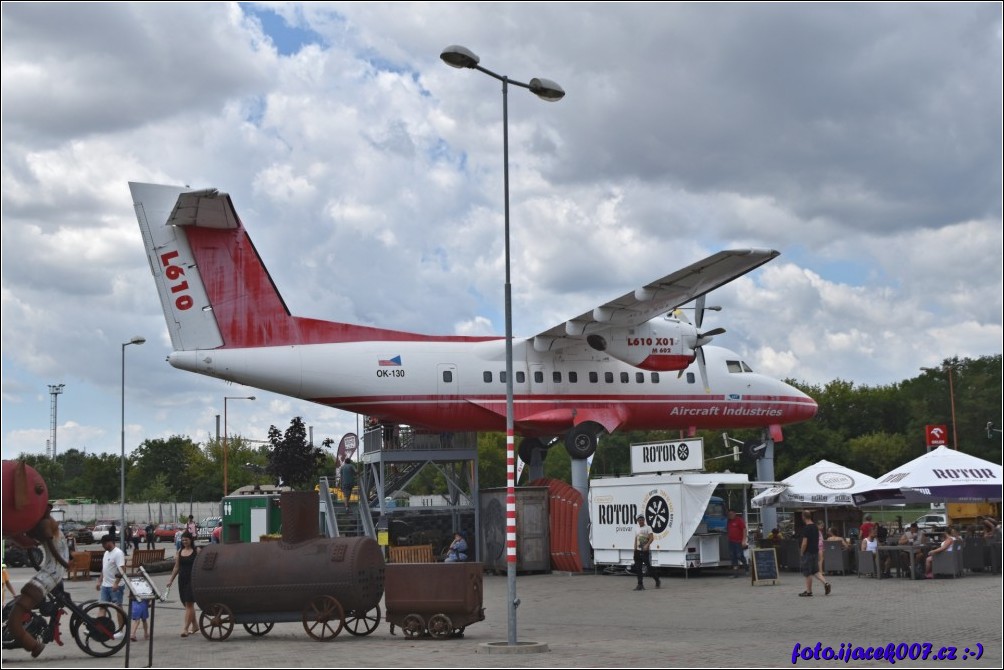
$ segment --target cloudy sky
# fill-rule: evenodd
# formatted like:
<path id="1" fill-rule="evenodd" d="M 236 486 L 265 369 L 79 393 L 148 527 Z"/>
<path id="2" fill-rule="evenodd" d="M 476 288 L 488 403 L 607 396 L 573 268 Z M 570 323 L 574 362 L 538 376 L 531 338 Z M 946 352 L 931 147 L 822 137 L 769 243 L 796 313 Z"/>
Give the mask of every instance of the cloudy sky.
<path id="1" fill-rule="evenodd" d="M 715 342 L 739 352 L 760 372 L 821 385 L 838 378 L 869 386 L 903 381 L 947 358 L 1002 352 L 1002 17 L 1000 4 L 811 4 L 163 3 L 2 4 L 2 447 L 4 458 L 46 450 L 50 420 L 49 384 L 66 384 L 58 403 L 58 448 L 119 453 L 122 343 L 142 334 L 147 344 L 126 347 L 126 444 L 180 433 L 202 441 L 214 432 L 225 395 L 257 395 L 257 402 L 229 402 L 229 429 L 256 440 L 300 414 L 318 439 L 355 430 L 355 416 L 172 369 L 164 362 L 171 346 L 131 205 L 128 180 L 216 188 L 228 192 L 291 310 L 299 315 L 435 334 L 502 334 L 503 320 L 502 100 L 500 83 L 476 71 L 451 69 L 438 56 L 447 45 L 462 44 L 481 56 L 481 66 L 523 82 L 537 76 L 557 81 L 568 95 L 551 104 L 510 86 L 509 111 L 514 333 L 528 336 L 723 248 L 777 248 L 780 258 L 711 296 L 723 308 L 706 322 L 729 330 Z"/>

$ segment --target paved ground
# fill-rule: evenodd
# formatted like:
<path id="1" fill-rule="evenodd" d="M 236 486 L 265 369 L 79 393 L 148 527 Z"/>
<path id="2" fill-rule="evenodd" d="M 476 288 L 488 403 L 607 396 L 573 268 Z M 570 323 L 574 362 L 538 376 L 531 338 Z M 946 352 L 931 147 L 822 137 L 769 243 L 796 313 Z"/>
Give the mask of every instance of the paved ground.
<path id="1" fill-rule="evenodd" d="M 229 640 L 213 643 L 199 636 L 180 639 L 182 608 L 177 601 L 157 605 L 153 667 L 416 667 L 766 667 L 791 666 L 794 645 L 843 647 L 931 643 L 934 656 L 943 647 L 956 647 L 956 660 L 901 661 L 895 664 L 1002 667 L 1002 577 L 974 573 L 961 579 L 918 581 L 831 576 L 833 595 L 824 598 L 820 587 L 813 598 L 796 597 L 805 585 L 798 574 L 784 572 L 776 585 L 753 586 L 726 573 L 664 577 L 660 591 L 647 579 L 647 590 L 635 593 L 633 577 L 558 573 L 518 577 L 518 641 L 546 643 L 549 652 L 530 654 L 485 653 L 485 644 L 507 641 L 507 577 L 485 575 L 486 621 L 468 627 L 465 638 L 445 641 L 392 637 L 385 622 L 369 637 L 355 638 L 343 633 L 327 644 L 309 639 L 300 624 L 279 624 L 266 637 L 254 638 L 237 625 Z M 2 651 L 3 667 L 125 667 L 125 650 L 107 660 L 90 658 L 75 645 L 64 622 L 65 647 L 50 645 L 35 662 L 22 650 Z M 94 581 L 66 583 L 77 601 L 94 597 Z M 130 667 L 146 667 L 149 648 L 141 642 L 131 647 Z M 11 570 L 16 588 L 31 576 L 30 568 Z M 851 666 L 889 666 L 888 661 L 854 661 Z M 821 667 L 843 663 L 799 660 L 798 665 Z M 984 649 L 978 660 L 964 650 L 975 652 L 979 643 Z M 157 576 L 158 585 L 166 584 L 167 574 Z"/>

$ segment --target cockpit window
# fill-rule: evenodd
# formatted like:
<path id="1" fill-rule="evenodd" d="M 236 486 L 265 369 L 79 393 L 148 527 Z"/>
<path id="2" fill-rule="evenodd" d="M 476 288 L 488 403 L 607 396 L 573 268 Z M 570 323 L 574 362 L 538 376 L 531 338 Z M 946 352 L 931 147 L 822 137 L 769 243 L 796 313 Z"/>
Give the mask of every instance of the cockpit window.
<path id="1" fill-rule="evenodd" d="M 753 371 L 746 363 L 745 361 L 727 360 L 726 362 L 728 371 L 731 373 L 740 373 L 744 372 L 748 373 L 752 373 Z"/>

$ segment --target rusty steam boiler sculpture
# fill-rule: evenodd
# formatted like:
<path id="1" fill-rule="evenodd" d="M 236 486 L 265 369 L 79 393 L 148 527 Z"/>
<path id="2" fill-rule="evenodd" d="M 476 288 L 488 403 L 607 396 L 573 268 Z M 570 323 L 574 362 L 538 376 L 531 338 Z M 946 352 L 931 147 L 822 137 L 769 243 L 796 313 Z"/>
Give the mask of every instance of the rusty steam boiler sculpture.
<path id="1" fill-rule="evenodd" d="M 321 538 L 317 530 L 318 496 L 316 492 L 294 492 L 281 495 L 282 541 L 276 542 L 229 544 L 212 544 L 200 551 L 192 570 L 192 590 L 200 610 L 200 631 L 208 640 L 226 640 L 239 622 L 249 634 L 260 636 L 267 634 L 277 622 L 302 621 L 306 633 L 316 640 L 331 641 L 344 629 L 354 636 L 368 635 L 378 627 L 381 616 L 379 604 L 384 590 L 385 566 L 382 551 L 376 541 L 367 537 Z"/>

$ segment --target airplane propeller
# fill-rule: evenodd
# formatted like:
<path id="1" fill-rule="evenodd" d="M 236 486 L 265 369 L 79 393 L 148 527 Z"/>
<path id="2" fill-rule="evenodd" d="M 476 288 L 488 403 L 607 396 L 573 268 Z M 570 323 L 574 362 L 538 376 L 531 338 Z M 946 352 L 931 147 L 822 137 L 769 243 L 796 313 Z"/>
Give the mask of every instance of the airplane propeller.
<path id="1" fill-rule="evenodd" d="M 695 316 L 693 325 L 698 332 L 693 347 L 696 355 L 699 373 L 706 393 L 710 392 L 710 387 L 708 381 L 705 356 L 703 350 L 703 346 L 709 343 L 715 336 L 723 334 L 727 331 L 720 327 L 701 333 L 700 329 L 703 322 L 704 313 L 706 310 L 721 311 L 721 306 L 706 307 L 706 294 L 698 297 L 694 306 Z M 677 309 L 674 314 L 679 319 L 689 323 L 689 320 L 681 310 Z M 678 378 L 682 376 L 684 370 L 680 370 Z"/>

